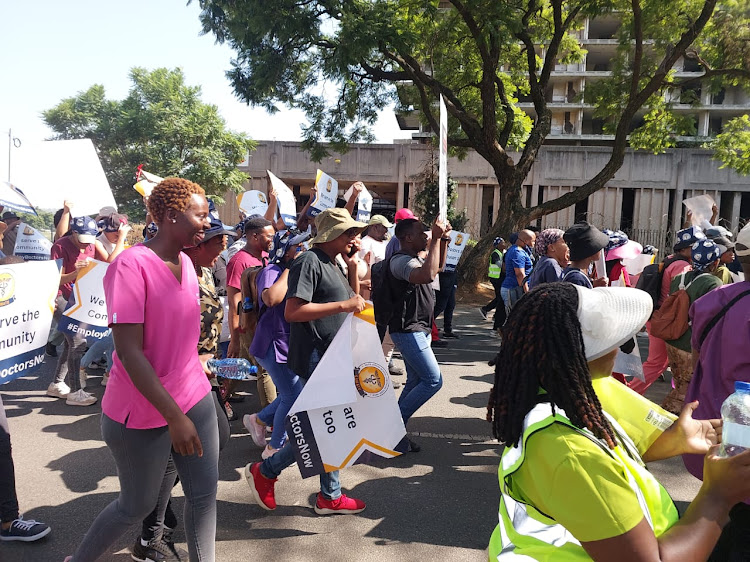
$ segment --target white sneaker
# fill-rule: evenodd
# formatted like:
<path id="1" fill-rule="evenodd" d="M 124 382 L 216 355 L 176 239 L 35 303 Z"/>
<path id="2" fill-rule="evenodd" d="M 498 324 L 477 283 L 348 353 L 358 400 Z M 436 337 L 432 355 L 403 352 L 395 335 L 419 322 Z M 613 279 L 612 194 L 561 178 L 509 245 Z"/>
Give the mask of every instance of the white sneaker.
<path id="1" fill-rule="evenodd" d="M 243 418 L 243 424 L 250 434 L 254 443 L 259 447 L 266 447 L 266 427 L 260 423 L 256 414 L 249 415 L 247 413 Z"/>
<path id="2" fill-rule="evenodd" d="M 271 445 L 267 445 L 264 449 L 261 455 L 262 459 L 264 460 L 274 455 L 279 449 L 276 449 L 269 446 Z"/>
<path id="3" fill-rule="evenodd" d="M 51 383 L 48 387 L 46 394 L 53 397 L 60 398 L 66 398 L 69 394 L 71 389 L 68 385 L 63 382 L 59 383 Z"/>
<path id="4" fill-rule="evenodd" d="M 87 380 L 88 376 L 85 368 L 80 368 L 79 371 L 79 380 L 81 389 L 85 389 L 87 386 Z"/>
<path id="5" fill-rule="evenodd" d="M 78 391 L 69 393 L 66 400 L 66 404 L 76 406 L 88 406 L 93 404 L 97 401 L 96 397 L 86 392 L 82 389 L 78 390 Z"/>
<path id="6" fill-rule="evenodd" d="M 101 385 L 106 387 L 109 380 L 110 375 L 109 372 L 105 372 L 103 376 L 101 381 Z"/>

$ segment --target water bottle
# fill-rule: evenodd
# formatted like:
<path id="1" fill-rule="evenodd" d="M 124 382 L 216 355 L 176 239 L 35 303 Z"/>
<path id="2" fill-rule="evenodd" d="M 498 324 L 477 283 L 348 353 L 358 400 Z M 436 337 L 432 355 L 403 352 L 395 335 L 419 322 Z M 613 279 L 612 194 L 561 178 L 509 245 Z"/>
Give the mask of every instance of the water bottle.
<path id="1" fill-rule="evenodd" d="M 722 439 L 719 456 L 730 457 L 739 454 L 750 447 L 750 382 L 735 381 L 735 392 L 728 397 L 722 405 L 721 412 L 723 424 Z"/>
<path id="2" fill-rule="evenodd" d="M 247 360 L 243 358 L 226 358 L 224 359 L 210 359 L 207 363 L 209 370 L 216 376 L 229 379 L 249 381 L 252 380 L 257 380 L 257 367 L 253 365 Z"/>

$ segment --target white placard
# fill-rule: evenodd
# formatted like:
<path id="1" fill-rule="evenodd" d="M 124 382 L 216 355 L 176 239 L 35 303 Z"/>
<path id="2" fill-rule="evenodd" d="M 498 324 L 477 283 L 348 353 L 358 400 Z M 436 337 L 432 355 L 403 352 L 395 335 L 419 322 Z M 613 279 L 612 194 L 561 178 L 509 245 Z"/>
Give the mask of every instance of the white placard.
<path id="1" fill-rule="evenodd" d="M 286 427 L 302 476 L 307 477 L 339 469 L 376 458 L 392 458 L 406 451 L 408 446 L 403 423 L 374 321 L 373 308 L 369 305 L 360 315 L 349 314 L 289 412 Z"/>
<path id="2" fill-rule="evenodd" d="M 163 179 L 162 177 L 147 172 L 139 168 L 138 173 L 136 178 L 137 182 L 133 187 L 141 196 L 150 197 L 153 190 Z"/>
<path id="3" fill-rule="evenodd" d="M 0 184 L 0 206 L 7 210 L 8 209 L 12 209 L 18 212 L 37 215 L 37 214 L 33 206 L 21 189 L 3 180 Z"/>
<path id="4" fill-rule="evenodd" d="M 22 258 L 26 260 L 37 261 L 49 260 L 52 244 L 45 236 L 31 226 L 24 223 L 19 223 L 18 228 L 14 251 L 14 255 Z"/>
<path id="5" fill-rule="evenodd" d="M 59 264 L 54 261 L 44 261 L 0 266 L 0 332 L 2 336 L 0 348 L 0 384 L 6 383 L 16 378 L 27 375 L 44 362 L 45 349 L 52 319 L 60 278 Z"/>
<path id="6" fill-rule="evenodd" d="M 366 222 L 370 221 L 373 201 L 372 194 L 364 186 L 358 195 L 357 215 L 356 220 L 360 222 Z M 354 189 L 351 185 L 344 196 L 344 199 L 348 202 L 353 195 Z"/>
<path id="7" fill-rule="evenodd" d="M 448 142 L 447 142 L 448 120 L 447 111 L 442 94 L 440 97 L 440 117 L 439 160 L 439 220 L 444 223 L 447 221 L 447 203 L 448 199 L 447 186 L 447 160 Z"/>
<path id="8" fill-rule="evenodd" d="M 87 266 L 79 270 L 68 305 L 59 322 L 58 331 L 84 336 L 89 342 L 94 342 L 109 334 L 107 311 L 103 283 L 103 279 L 109 264 L 95 260 L 90 260 Z"/>
<path id="9" fill-rule="evenodd" d="M 268 170 L 266 171 L 271 182 L 272 189 L 275 190 L 277 199 L 277 214 L 288 228 L 294 228 L 297 224 L 297 215 L 296 202 L 292 190 L 281 180 Z"/>
<path id="10" fill-rule="evenodd" d="M 317 190 L 315 199 L 308 209 L 308 214 L 313 217 L 325 210 L 331 208 L 335 208 L 338 195 L 338 182 L 333 178 L 318 168 L 317 172 L 315 185 Z"/>
<path id="11" fill-rule="evenodd" d="M 463 232 L 451 231 L 449 233 L 450 239 L 447 251 L 446 260 L 444 270 L 447 272 L 455 271 L 464 250 L 470 238 L 469 234 Z"/>
<path id="12" fill-rule="evenodd" d="M 250 216 L 257 215 L 264 216 L 268 208 L 268 200 L 266 196 L 263 192 L 256 190 L 251 190 L 237 195 L 237 203 L 240 211 L 249 217 Z"/>
<path id="13" fill-rule="evenodd" d="M 706 229 L 711 227 L 710 220 L 713 213 L 712 209 L 715 204 L 714 199 L 708 195 L 701 195 L 683 200 L 683 203 L 687 209 L 687 210 L 691 212 L 691 224 L 694 226 L 698 226 L 705 230 Z"/>

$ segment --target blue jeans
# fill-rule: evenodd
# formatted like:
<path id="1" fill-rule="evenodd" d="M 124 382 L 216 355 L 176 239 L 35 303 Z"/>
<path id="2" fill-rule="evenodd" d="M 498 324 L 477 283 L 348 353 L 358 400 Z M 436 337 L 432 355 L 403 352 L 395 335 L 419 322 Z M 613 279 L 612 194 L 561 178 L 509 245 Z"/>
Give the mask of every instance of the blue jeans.
<path id="1" fill-rule="evenodd" d="M 112 355 L 114 351 L 114 344 L 111 330 L 108 335 L 96 341 L 88 350 L 81 359 L 81 366 L 86 367 L 93 362 L 104 356 L 106 360 L 106 371 L 108 374 L 112 366 Z"/>
<path id="2" fill-rule="evenodd" d="M 256 361 L 268 372 L 277 390 L 277 398 L 258 413 L 258 418 L 267 425 L 273 426 L 270 442 L 270 446 L 275 449 L 280 449 L 284 441 L 285 427 L 285 421 L 288 413 L 303 388 L 303 384 L 298 376 L 289 369 L 286 363 L 277 363 L 274 346 L 272 342 L 265 357 L 256 357 Z"/>
<path id="3" fill-rule="evenodd" d="M 423 332 L 399 333 L 392 333 L 391 337 L 396 347 L 400 351 L 406 367 L 407 379 L 398 401 L 403 421 L 405 425 L 415 412 L 435 394 L 442 388 L 442 378 L 438 364 L 431 347 L 430 335 Z"/>
<path id="4" fill-rule="evenodd" d="M 287 440 L 286 444 L 276 453 L 262 462 L 260 469 L 261 474 L 267 478 L 274 479 L 278 477 L 284 469 L 295 463 L 294 449 L 291 441 Z M 321 474 L 320 479 L 321 493 L 324 498 L 331 500 L 337 499 L 342 495 L 339 476 L 339 470 Z M 310 371 L 312 372 L 320 360 L 320 355 L 318 351 L 314 350 L 310 358 Z M 303 379 L 299 379 L 303 386 L 307 382 Z"/>
<path id="5" fill-rule="evenodd" d="M 510 313 L 511 310 L 524 294 L 523 287 L 518 286 L 511 288 L 501 288 L 501 296 L 505 306 L 506 315 Z"/>

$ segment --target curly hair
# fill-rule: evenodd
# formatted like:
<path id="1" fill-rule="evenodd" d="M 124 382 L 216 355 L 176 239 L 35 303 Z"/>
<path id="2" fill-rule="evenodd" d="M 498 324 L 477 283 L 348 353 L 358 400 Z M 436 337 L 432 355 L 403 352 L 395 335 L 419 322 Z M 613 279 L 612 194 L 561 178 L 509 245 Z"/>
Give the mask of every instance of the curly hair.
<path id="1" fill-rule="evenodd" d="M 159 224 L 164 220 L 167 210 L 172 209 L 179 212 L 184 212 L 189 205 L 193 194 L 205 195 L 205 191 L 198 184 L 182 178 L 172 177 L 168 177 L 161 181 L 153 190 L 148 200 L 148 210 L 155 222 Z"/>
<path id="2" fill-rule="evenodd" d="M 537 403 L 539 388 L 545 390 L 553 408 L 562 408 L 575 427 L 589 429 L 595 436 L 606 441 L 612 449 L 615 445 L 614 432 L 606 418 L 591 383 L 591 378 L 585 355 L 580 323 L 577 316 L 578 296 L 574 286 L 567 283 L 550 283 L 541 285 L 528 293 L 513 308 L 503 329 L 503 342 L 495 367 L 495 378 L 488 405 L 487 418 L 492 424 L 493 435 L 507 446 L 515 446 L 523 433 L 523 423 L 526 416 Z"/>

